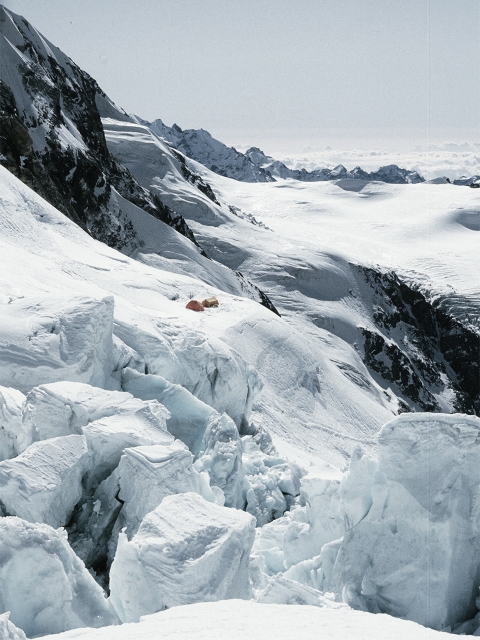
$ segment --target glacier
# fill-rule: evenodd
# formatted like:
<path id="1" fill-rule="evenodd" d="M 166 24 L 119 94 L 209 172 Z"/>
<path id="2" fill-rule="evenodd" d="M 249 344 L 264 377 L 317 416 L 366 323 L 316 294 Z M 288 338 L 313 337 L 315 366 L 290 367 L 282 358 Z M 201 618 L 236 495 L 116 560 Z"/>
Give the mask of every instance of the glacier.
<path id="1" fill-rule="evenodd" d="M 133 633 L 207 637 L 270 637 L 347 637 L 445 637 L 445 632 L 479 634 L 480 549 L 478 544 L 479 368 L 478 191 L 443 183 L 425 183 L 387 167 L 382 175 L 347 174 L 341 167 L 325 181 L 298 180 L 275 163 L 275 181 L 264 169 L 274 161 L 253 147 L 257 178 L 244 182 L 219 175 L 197 161 L 225 150 L 205 132 L 189 136 L 196 153 L 166 143 L 163 123 L 150 124 L 114 105 L 93 80 L 24 20 L 0 7 L 2 39 L 2 119 L 0 189 L 0 632 L 6 637 L 120 638 Z M 220 304 L 197 314 L 188 309 L 189 301 L 215 296 Z M 231 151 L 225 161 L 243 172 L 246 158 Z"/>

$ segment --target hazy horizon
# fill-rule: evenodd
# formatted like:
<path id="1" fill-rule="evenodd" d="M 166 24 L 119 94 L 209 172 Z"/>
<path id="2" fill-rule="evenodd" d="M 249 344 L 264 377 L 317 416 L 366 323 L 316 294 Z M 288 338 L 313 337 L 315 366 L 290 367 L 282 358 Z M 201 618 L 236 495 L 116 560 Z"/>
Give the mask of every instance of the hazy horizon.
<path id="1" fill-rule="evenodd" d="M 335 3 L 307 0 L 295 6 L 286 0 L 246 1 L 242 3 L 214 0 L 197 3 L 192 0 L 139 0 L 135 5 L 125 0 L 77 3 L 72 0 L 7 0 L 4 6 L 24 16 L 45 36 L 94 77 L 110 97 L 125 110 L 149 120 L 160 118 L 169 126 L 175 122 L 183 128 L 204 128 L 227 144 L 264 146 L 266 151 L 299 151 L 307 146 L 369 146 L 388 149 L 451 142 L 479 142 L 480 136 L 480 3 L 476 0 L 465 0 L 457 6 L 446 0 L 407 0 L 401 3 L 388 0 L 340 0 Z"/>

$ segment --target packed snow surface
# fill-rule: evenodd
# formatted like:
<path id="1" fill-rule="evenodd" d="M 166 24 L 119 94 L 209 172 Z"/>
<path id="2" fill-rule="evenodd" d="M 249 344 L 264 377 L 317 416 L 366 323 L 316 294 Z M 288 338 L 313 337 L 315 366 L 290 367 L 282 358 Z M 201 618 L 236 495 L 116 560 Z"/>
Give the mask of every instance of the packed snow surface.
<path id="1" fill-rule="evenodd" d="M 88 629 L 73 631 L 53 636 L 46 636 L 44 640 L 194 640 L 263 640 L 291 640 L 296 637 L 305 640 L 343 640 L 350 638 L 357 640 L 431 640 L 451 640 L 452 635 L 427 629 L 415 623 L 383 615 L 372 616 L 366 613 L 349 609 L 336 610 L 307 606 L 261 604 L 240 600 L 231 600 L 212 603 L 202 603 L 176 607 L 160 613 L 144 617 L 139 624 L 125 624 L 119 627 L 92 630 Z"/>

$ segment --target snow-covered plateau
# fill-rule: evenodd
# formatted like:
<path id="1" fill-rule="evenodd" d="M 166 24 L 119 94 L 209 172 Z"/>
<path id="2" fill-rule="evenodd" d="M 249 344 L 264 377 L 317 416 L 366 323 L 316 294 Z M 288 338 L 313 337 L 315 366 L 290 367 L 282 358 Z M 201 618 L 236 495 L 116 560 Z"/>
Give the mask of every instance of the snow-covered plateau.
<path id="1" fill-rule="evenodd" d="M 447 633 L 480 635 L 480 282 L 479 271 L 480 191 L 447 183 L 394 183 L 362 174 L 311 181 L 275 175 L 275 180 L 236 180 L 209 169 L 166 141 L 166 130 L 129 115 L 112 103 L 95 82 L 23 19 L 0 7 L 1 53 L 0 176 L 0 639 L 13 640 L 36 637 L 101 639 L 230 638 L 441 638 Z M 194 137 L 196 157 L 225 151 L 204 133 Z"/>

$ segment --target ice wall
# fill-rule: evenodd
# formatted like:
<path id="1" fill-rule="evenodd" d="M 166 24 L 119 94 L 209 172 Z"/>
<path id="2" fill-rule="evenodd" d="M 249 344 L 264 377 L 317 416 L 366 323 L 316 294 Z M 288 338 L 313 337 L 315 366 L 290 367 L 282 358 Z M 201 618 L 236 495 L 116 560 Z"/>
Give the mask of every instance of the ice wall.
<path id="1" fill-rule="evenodd" d="M 117 551 L 110 573 L 111 601 L 122 621 L 137 621 L 143 615 L 181 604 L 235 598 L 249 598 L 251 594 L 248 572 L 249 553 L 253 542 L 256 520 L 244 512 L 219 506 L 206 501 L 199 494 L 187 493 L 166 497 L 159 507 L 145 517 L 136 535 L 129 542 L 125 535 L 121 534 Z"/>
<path id="2" fill-rule="evenodd" d="M 480 419 L 473 415 L 417 413 L 401 415 L 385 425 L 380 433 L 378 461 L 367 457 L 358 449 L 353 453 L 350 468 L 339 481 L 306 476 L 302 481 L 302 495 L 305 505 L 264 527 L 255 541 L 252 575 L 257 592 L 266 588 L 269 577 L 280 571 L 286 578 L 323 592 L 331 592 L 354 608 L 375 613 L 386 613 L 411 620 L 435 629 L 453 628 L 476 615 L 480 581 L 480 509 Z M 468 628 L 474 630 L 478 627 L 472 620 Z"/>
<path id="3" fill-rule="evenodd" d="M 113 346 L 112 337 L 114 301 L 112 296 L 106 296 L 102 299 L 88 298 L 84 296 L 69 296 L 65 295 L 33 296 L 16 298 L 3 307 L 0 328 L 3 337 L 0 347 L 0 384 L 13 387 L 27 393 L 32 387 L 43 383 L 65 380 L 84 382 L 100 387 L 111 388 L 115 383 L 111 376 L 113 365 Z"/>
<path id="4" fill-rule="evenodd" d="M 0 614 L 9 610 L 12 623 L 23 630 L 28 637 L 59 632 L 80 627 L 98 627 L 118 623 L 117 616 L 105 598 L 103 592 L 70 547 L 65 533 L 61 530 L 56 530 L 47 525 L 29 523 L 15 517 L 2 517 L 0 521 Z"/>

